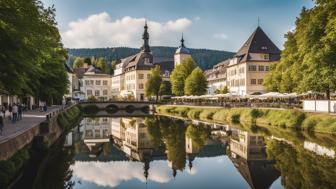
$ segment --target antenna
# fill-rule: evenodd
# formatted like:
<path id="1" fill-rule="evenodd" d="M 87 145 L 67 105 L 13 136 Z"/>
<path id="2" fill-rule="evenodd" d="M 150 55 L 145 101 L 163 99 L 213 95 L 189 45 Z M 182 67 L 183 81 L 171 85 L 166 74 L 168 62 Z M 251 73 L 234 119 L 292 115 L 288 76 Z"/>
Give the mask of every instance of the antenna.
<path id="1" fill-rule="evenodd" d="M 258 15 L 258 28 L 260 25 L 260 19 Z"/>

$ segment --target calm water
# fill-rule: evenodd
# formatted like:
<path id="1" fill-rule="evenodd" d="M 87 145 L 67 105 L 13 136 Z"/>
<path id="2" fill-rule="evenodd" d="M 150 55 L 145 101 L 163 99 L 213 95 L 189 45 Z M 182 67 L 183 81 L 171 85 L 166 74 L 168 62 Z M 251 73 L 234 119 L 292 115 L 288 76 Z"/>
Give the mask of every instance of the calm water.
<path id="1" fill-rule="evenodd" d="M 52 151 L 48 161 L 44 163 L 40 171 L 36 183 L 40 188 L 50 186 L 81 189 L 97 189 L 118 188 L 122 189 L 147 188 L 173 189 L 182 188 L 204 189 L 217 188 L 255 188 L 259 189 L 270 188 L 336 188 L 336 182 L 335 137 L 327 135 L 313 135 L 305 133 L 298 133 L 238 125 L 234 126 L 185 122 L 180 120 L 163 117 L 124 117 L 118 118 L 104 117 L 102 118 L 84 118 L 80 125 L 71 131 L 64 140 L 64 144 Z"/>

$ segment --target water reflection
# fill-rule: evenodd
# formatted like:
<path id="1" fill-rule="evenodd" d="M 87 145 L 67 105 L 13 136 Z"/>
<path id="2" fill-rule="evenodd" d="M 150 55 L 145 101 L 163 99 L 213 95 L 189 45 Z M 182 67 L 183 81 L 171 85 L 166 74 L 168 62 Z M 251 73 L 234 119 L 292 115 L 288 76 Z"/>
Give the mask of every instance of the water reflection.
<path id="1" fill-rule="evenodd" d="M 282 136 L 272 135 L 277 133 L 256 127 L 251 131 L 227 125 L 185 122 L 181 120 L 164 117 L 122 117 L 116 118 L 102 117 L 100 118 L 84 118 L 80 126 L 69 133 L 65 141 L 66 148 L 75 148 L 74 162 L 70 167 L 72 174 L 71 183 L 75 183 L 74 188 L 217 188 L 227 187 L 232 188 L 322 188 L 333 188 L 336 183 L 332 177 L 336 175 L 334 153 L 334 149 L 319 145 L 319 144 L 298 139 L 291 135 Z M 317 166 L 307 168 L 308 164 Z M 314 142 L 319 141 L 315 136 Z"/>

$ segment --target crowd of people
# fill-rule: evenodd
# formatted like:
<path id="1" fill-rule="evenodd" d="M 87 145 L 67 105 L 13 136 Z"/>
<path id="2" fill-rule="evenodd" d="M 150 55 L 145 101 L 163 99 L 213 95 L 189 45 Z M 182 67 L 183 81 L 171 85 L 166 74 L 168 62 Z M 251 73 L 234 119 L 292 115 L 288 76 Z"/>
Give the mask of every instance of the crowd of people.
<path id="1" fill-rule="evenodd" d="M 1 110 L 0 117 L 0 135 L 2 135 L 4 125 L 4 121 L 6 118 L 6 114 L 7 112 L 7 117 L 12 123 L 16 123 L 16 121 L 18 121 L 22 119 L 22 115 L 24 107 L 22 104 L 16 103 L 12 103 L 14 104 L 5 105 L 1 105 L 0 110 Z"/>

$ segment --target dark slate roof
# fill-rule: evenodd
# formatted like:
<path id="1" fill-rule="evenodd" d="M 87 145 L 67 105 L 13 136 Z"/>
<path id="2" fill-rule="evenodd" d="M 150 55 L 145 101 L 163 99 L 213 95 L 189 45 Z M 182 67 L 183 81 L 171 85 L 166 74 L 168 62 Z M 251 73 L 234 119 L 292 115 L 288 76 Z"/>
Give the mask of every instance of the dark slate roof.
<path id="1" fill-rule="evenodd" d="M 74 73 L 73 69 L 66 63 L 64 63 L 65 70 L 69 73 Z"/>
<path id="2" fill-rule="evenodd" d="M 151 53 L 147 53 L 147 52 L 142 51 L 132 56 L 128 57 L 123 60 L 123 67 L 126 68 L 126 72 L 128 68 L 132 68 L 133 67 L 136 69 L 150 69 L 154 67 L 153 62 L 153 56 Z M 146 64 L 145 60 L 147 57 L 149 60 L 148 64 L 147 62 Z"/>
<path id="3" fill-rule="evenodd" d="M 166 71 L 171 72 L 173 71 L 174 67 L 174 62 L 173 58 L 168 58 L 154 57 L 153 62 L 154 65 L 159 65 L 160 67 L 161 73 L 165 73 Z"/>
<path id="4" fill-rule="evenodd" d="M 184 47 L 180 47 L 176 50 L 175 54 L 191 54 L 188 48 Z"/>
<path id="5" fill-rule="evenodd" d="M 274 166 L 275 162 L 271 160 L 245 160 L 245 159 L 238 156 L 237 157 L 236 159 L 231 157 L 230 158 L 234 165 L 247 182 L 250 186 L 253 189 L 267 189 L 272 185 L 275 180 L 279 178 L 280 174 L 280 173 Z"/>
<path id="6" fill-rule="evenodd" d="M 89 65 L 91 66 L 86 70 L 86 74 L 88 72 L 92 72 L 96 74 L 100 74 L 103 73 L 102 70 L 93 65 Z"/>
<path id="7" fill-rule="evenodd" d="M 261 27 L 258 26 L 257 28 L 248 39 L 235 55 L 237 57 L 243 56 L 243 60 L 244 59 L 248 60 L 248 53 L 255 53 L 274 54 L 280 54 L 281 52 L 277 46 L 273 43 L 261 28 Z"/>

